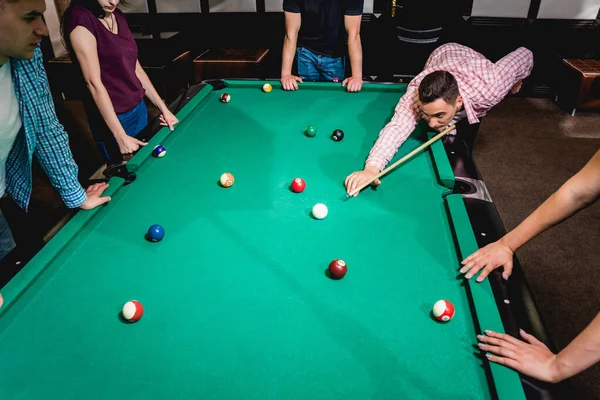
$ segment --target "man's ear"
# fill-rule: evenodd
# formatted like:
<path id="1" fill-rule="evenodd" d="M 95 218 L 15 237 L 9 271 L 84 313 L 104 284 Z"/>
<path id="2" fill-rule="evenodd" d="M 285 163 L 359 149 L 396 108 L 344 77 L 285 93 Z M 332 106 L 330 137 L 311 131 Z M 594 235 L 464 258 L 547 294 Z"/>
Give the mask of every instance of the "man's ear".
<path id="1" fill-rule="evenodd" d="M 455 104 L 456 109 L 458 110 L 462 108 L 463 104 L 463 100 L 461 95 L 459 94 L 456 99 Z"/>

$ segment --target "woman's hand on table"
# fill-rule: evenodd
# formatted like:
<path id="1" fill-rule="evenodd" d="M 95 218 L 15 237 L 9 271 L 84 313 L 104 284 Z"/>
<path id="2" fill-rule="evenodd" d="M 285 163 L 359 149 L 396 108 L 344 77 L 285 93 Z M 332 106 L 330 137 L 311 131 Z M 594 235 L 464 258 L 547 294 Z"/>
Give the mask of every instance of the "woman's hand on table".
<path id="1" fill-rule="evenodd" d="M 303 83 L 302 79 L 300 77 L 292 75 L 286 75 L 281 77 L 281 83 L 284 90 L 298 90 L 298 86 L 297 82 Z"/>
<path id="2" fill-rule="evenodd" d="M 353 173 L 346 178 L 345 183 L 346 189 L 348 194 L 352 192 L 364 184 L 368 182 L 376 175 L 381 171 L 373 166 L 368 166 L 362 171 L 358 171 Z M 381 185 L 381 181 L 379 179 L 376 179 L 371 183 L 376 186 Z M 354 196 L 355 196 L 359 193 L 355 193 Z"/>
<path id="3" fill-rule="evenodd" d="M 513 266 L 513 257 L 514 253 L 501 239 L 480 249 L 466 258 L 462 262 L 463 266 L 459 272 L 466 274 L 465 278 L 469 279 L 482 270 L 476 280 L 479 282 L 483 281 L 493 270 L 501 266 L 504 266 L 503 278 L 507 281 L 512 272 Z"/>
<path id="4" fill-rule="evenodd" d="M 485 331 L 486 335 L 478 335 L 480 349 L 487 352 L 486 357 L 491 361 L 506 366 L 526 375 L 533 377 L 542 381 L 554 383 L 560 381 L 557 355 L 551 352 L 548 347 L 532 335 L 520 330 L 520 335 L 525 341 L 520 340 L 509 335 L 490 331 Z"/>
<path id="5" fill-rule="evenodd" d="M 160 125 L 163 126 L 168 126 L 171 131 L 173 131 L 175 126 L 179 121 L 175 115 L 171 113 L 171 111 L 167 109 L 163 110 L 160 116 Z"/>
<path id="6" fill-rule="evenodd" d="M 86 190 L 86 195 L 87 199 L 80 207 L 81 209 L 86 210 L 90 210 L 106 203 L 112 199 L 108 196 L 102 197 L 103 192 L 110 186 L 106 183 L 98 183 L 88 187 Z"/>
<path id="7" fill-rule="evenodd" d="M 133 137 L 127 135 L 123 135 L 123 136 L 116 138 L 117 143 L 119 147 L 121 154 L 130 154 L 136 151 L 141 147 L 146 146 L 147 144 Z"/>

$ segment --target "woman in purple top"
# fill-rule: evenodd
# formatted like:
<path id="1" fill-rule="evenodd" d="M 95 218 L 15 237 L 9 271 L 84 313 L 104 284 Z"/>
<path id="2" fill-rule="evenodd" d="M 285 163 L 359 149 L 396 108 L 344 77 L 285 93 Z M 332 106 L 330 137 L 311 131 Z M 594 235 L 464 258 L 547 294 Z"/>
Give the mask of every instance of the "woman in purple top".
<path id="1" fill-rule="evenodd" d="M 123 14 L 117 7 L 119 0 L 73 0 L 64 15 L 62 23 L 63 37 L 70 52 L 75 54 L 92 97 L 99 111 L 115 139 L 122 155 L 132 153 L 147 144 L 134 138 L 147 124 L 148 118 L 147 111 L 144 101 L 144 95 L 157 106 L 161 113 L 161 125 L 167 126 L 172 130 L 178 120 L 168 109 L 139 63 L 137 46 Z M 100 149 L 106 159 L 110 158 L 105 145 L 99 141 Z"/>

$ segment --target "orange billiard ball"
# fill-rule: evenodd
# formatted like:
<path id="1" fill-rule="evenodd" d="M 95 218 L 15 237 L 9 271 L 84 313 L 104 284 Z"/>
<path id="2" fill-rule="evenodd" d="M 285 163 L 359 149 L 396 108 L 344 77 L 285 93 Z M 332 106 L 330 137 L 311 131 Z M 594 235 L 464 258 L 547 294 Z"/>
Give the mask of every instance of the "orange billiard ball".
<path id="1" fill-rule="evenodd" d="M 232 186 L 233 185 L 235 180 L 233 175 L 231 173 L 225 172 L 227 173 L 223 173 L 220 178 L 220 183 L 223 187 L 228 188 Z"/>

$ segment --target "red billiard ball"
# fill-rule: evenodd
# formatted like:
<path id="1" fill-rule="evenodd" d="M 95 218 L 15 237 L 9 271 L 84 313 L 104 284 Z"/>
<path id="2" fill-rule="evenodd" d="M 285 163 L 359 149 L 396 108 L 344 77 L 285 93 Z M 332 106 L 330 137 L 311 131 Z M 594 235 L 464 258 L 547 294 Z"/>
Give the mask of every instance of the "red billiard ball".
<path id="1" fill-rule="evenodd" d="M 344 277 L 347 271 L 347 267 L 346 263 L 342 260 L 337 259 L 332 261 L 329 265 L 329 272 L 331 277 L 335 279 L 340 279 Z"/>
<path id="2" fill-rule="evenodd" d="M 337 78 L 333 78 L 333 82 L 335 83 L 339 82 L 339 79 Z"/>
<path id="3" fill-rule="evenodd" d="M 446 300 L 439 300 L 434 304 L 432 312 L 434 317 L 439 321 L 443 322 L 447 322 L 451 320 L 455 314 L 455 310 L 454 306 L 450 301 Z"/>
<path id="4" fill-rule="evenodd" d="M 228 103 L 231 99 L 231 96 L 227 93 L 223 93 L 220 97 L 220 101 L 224 103 Z"/>
<path id="5" fill-rule="evenodd" d="M 299 193 L 304 191 L 306 187 L 306 185 L 305 181 L 301 178 L 295 178 L 292 182 L 291 187 L 294 192 Z"/>

